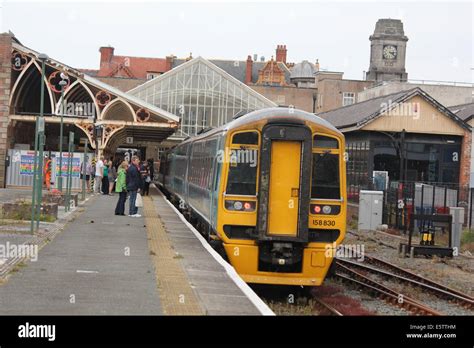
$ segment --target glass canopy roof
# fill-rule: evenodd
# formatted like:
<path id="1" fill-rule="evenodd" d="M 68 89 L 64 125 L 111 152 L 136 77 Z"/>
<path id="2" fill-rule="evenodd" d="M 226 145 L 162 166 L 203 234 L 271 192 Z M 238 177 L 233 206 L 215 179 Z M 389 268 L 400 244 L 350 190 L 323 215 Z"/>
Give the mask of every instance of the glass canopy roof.
<path id="1" fill-rule="evenodd" d="M 128 93 L 180 117 L 181 121 L 180 127 L 174 135 L 173 138 L 182 138 L 195 135 L 204 128 L 220 126 L 232 120 L 235 115 L 239 113 L 252 111 L 269 107 L 273 107 L 277 105 L 202 57 L 197 57 L 177 67 L 172 70 L 149 81 L 133 89 Z"/>

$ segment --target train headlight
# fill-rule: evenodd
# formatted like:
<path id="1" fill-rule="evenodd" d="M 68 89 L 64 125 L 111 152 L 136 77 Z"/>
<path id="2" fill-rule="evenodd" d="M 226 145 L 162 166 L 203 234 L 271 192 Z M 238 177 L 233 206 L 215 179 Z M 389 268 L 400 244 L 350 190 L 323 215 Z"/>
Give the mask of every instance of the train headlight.
<path id="1" fill-rule="evenodd" d="M 231 211 L 248 212 L 252 212 L 256 210 L 256 202 L 252 201 L 248 201 L 230 200 L 226 200 L 225 203 L 225 207 L 226 209 Z"/>
<path id="2" fill-rule="evenodd" d="M 238 201 L 235 201 L 233 206 L 235 210 L 241 210 L 243 205 L 242 206 L 242 202 Z"/>
<path id="3" fill-rule="evenodd" d="M 328 205 L 323 205 L 311 204 L 310 207 L 310 213 L 313 214 L 335 215 L 339 214 L 341 210 L 341 206 L 339 205 L 332 205 L 326 204 Z"/>
<path id="4" fill-rule="evenodd" d="M 330 214 L 332 209 L 331 210 L 331 206 L 326 205 L 324 206 L 323 206 L 322 210 L 324 214 Z"/>

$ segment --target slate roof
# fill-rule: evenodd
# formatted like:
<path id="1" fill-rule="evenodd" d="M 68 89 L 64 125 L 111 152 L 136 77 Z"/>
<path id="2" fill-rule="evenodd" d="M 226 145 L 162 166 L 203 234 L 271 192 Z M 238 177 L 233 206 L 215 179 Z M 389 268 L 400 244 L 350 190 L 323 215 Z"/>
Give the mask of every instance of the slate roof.
<path id="1" fill-rule="evenodd" d="M 384 106 L 392 106 L 388 109 L 392 109 L 397 105 L 417 95 L 422 97 L 461 126 L 466 129 L 470 129 L 468 125 L 463 120 L 450 110 L 435 100 L 420 88 L 418 87 L 412 89 L 398 92 L 346 106 L 333 110 L 317 114 L 320 117 L 328 121 L 339 129 L 352 127 L 359 129 L 372 121 L 381 115 L 384 110 Z"/>
<path id="2" fill-rule="evenodd" d="M 246 70 L 246 60 L 235 60 L 213 59 L 207 59 L 207 60 L 220 68 L 241 82 L 245 84 Z M 252 83 L 257 82 L 258 78 L 258 74 L 259 70 L 263 69 L 267 61 L 262 62 L 260 61 L 253 61 L 252 68 Z M 288 84 L 290 83 L 290 71 L 285 64 L 281 62 L 277 62 L 279 67 L 284 71 L 285 75 L 285 79 Z M 178 66 L 186 62 L 186 59 L 174 59 L 173 64 L 173 68 Z"/>
<path id="3" fill-rule="evenodd" d="M 470 120 L 470 119 L 474 117 L 474 103 L 468 103 L 466 104 L 458 105 L 449 107 L 450 110 L 458 116 L 458 117 L 466 122 Z"/>

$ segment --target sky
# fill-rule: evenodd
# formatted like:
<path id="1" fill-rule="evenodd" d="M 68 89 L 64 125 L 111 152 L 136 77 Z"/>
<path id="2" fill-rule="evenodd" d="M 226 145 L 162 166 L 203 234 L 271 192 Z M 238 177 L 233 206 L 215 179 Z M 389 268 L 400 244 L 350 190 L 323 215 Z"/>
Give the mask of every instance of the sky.
<path id="1" fill-rule="evenodd" d="M 257 54 L 268 59 L 274 54 L 277 44 L 286 44 L 288 51 L 287 61 L 297 63 L 303 60 L 315 62 L 318 58 L 322 69 L 344 72 L 344 78 L 363 79 L 363 72 L 369 68 L 370 47 L 369 36 L 373 33 L 377 19 L 382 18 L 402 19 L 405 33 L 408 38 L 406 66 L 409 79 L 424 80 L 474 82 L 474 9 L 473 2 L 433 1 L 414 2 L 358 1 L 316 1 L 292 2 L 263 0 L 256 2 L 215 1 L 211 2 L 159 1 L 134 2 L 92 1 L 20 1 L 0 0 L 0 32 L 11 30 L 23 44 L 75 68 L 99 69 L 99 46 L 114 46 L 116 55 L 155 57 L 164 57 L 171 54 L 185 58 L 191 53 L 195 57 L 245 60 L 247 56 Z"/>

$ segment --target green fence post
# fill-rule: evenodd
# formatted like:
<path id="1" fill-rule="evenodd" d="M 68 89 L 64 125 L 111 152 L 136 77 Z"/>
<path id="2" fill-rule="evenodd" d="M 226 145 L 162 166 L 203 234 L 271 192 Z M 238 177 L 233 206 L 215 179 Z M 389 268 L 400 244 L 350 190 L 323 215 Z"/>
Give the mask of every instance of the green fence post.
<path id="1" fill-rule="evenodd" d="M 72 166 L 73 152 L 74 136 L 74 132 L 70 131 L 69 134 L 69 143 L 68 150 L 69 154 L 68 161 L 68 167 L 67 171 L 68 175 L 67 179 L 66 196 L 66 211 L 70 211 L 70 197 L 71 193 L 72 177 Z"/>
<path id="2" fill-rule="evenodd" d="M 86 177 L 87 159 L 87 155 L 88 139 L 86 139 L 85 143 L 83 161 L 83 168 L 82 192 L 82 201 L 86 200 L 85 199 L 86 193 Z"/>
<path id="3" fill-rule="evenodd" d="M 45 132 L 44 133 L 45 127 L 45 121 L 43 117 L 39 117 L 38 134 L 38 146 L 39 150 L 38 159 L 39 163 L 38 164 L 38 168 L 37 199 L 37 203 L 36 201 L 37 209 L 37 215 L 36 226 L 38 230 L 41 216 L 42 199 L 43 181 L 43 167 L 44 157 L 43 159 L 44 154 Z"/>
<path id="4" fill-rule="evenodd" d="M 34 226 L 36 218 L 36 203 L 35 205 L 36 199 L 36 192 L 37 170 L 37 164 L 38 136 L 38 117 L 36 117 L 35 128 L 35 140 L 34 151 L 33 172 L 32 193 L 31 214 L 31 220 L 30 231 L 32 234 L 34 230 Z"/>

